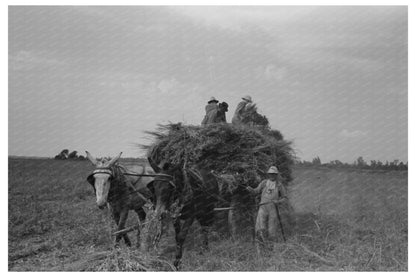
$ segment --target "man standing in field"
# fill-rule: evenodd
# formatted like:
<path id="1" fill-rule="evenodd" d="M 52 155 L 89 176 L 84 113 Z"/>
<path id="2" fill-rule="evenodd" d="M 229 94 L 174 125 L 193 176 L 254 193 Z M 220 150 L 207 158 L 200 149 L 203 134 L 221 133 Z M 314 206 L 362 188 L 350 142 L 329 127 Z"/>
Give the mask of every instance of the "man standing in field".
<path id="1" fill-rule="evenodd" d="M 278 208 L 279 203 L 287 200 L 287 193 L 281 179 L 281 176 L 278 170 L 275 166 L 271 166 L 267 172 L 268 178 L 264 180 L 255 188 L 247 186 L 247 190 L 254 193 L 261 193 L 261 200 L 259 206 L 258 214 L 256 220 L 255 230 L 256 234 L 256 239 L 261 247 L 263 248 L 267 238 L 271 241 L 277 242 L 277 238 L 278 224 L 281 224 Z M 283 232 L 282 234 L 284 239 Z"/>
<path id="2" fill-rule="evenodd" d="M 207 104 L 205 108 L 206 114 L 202 122 L 201 123 L 202 126 L 205 126 L 209 124 L 215 123 L 217 116 L 217 115 L 219 111 L 219 107 L 217 103 L 219 102 L 215 97 L 211 97 Z"/>
<path id="3" fill-rule="evenodd" d="M 235 124 L 240 124 L 242 123 L 243 115 L 245 111 L 247 106 L 252 103 L 252 99 L 251 96 L 247 95 L 242 98 L 243 100 L 238 104 L 233 117 L 232 119 L 232 123 Z"/>

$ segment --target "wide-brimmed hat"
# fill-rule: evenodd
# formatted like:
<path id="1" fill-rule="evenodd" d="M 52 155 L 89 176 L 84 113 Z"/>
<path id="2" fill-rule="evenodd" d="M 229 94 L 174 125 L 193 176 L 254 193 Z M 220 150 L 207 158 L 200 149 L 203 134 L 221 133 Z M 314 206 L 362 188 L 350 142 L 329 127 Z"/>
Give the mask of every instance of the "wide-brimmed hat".
<path id="1" fill-rule="evenodd" d="M 213 102 L 218 103 L 219 102 L 215 97 L 211 97 L 209 101 L 207 102 L 209 103 Z"/>
<path id="2" fill-rule="evenodd" d="M 242 99 L 248 101 L 248 102 L 252 102 L 252 100 L 251 96 L 247 95 L 243 97 L 242 98 Z"/>
<path id="3" fill-rule="evenodd" d="M 267 172 L 269 174 L 279 174 L 279 173 L 278 169 L 274 166 L 271 166 Z"/>

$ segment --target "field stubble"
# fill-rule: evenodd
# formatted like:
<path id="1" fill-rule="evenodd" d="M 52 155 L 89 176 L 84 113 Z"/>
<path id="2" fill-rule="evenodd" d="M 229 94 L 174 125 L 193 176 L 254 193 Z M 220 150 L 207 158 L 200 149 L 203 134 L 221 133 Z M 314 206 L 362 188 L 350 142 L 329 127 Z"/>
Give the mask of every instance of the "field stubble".
<path id="1" fill-rule="evenodd" d="M 408 243 L 407 172 L 366 171 L 317 168 L 295 168 L 293 185 L 290 194 L 295 211 L 296 227 L 286 243 L 278 243 L 267 256 L 257 257 L 251 234 L 232 240 L 223 227 L 227 222 L 217 223 L 210 234 L 210 247 L 206 252 L 201 249 L 199 227 L 196 222 L 187 238 L 181 269 L 185 271 L 406 271 L 408 267 Z M 171 263 L 174 253 L 174 239 L 172 228 L 164 238 L 160 252 L 140 253 L 138 249 L 123 247 L 115 248 L 111 234 L 116 229 L 108 210 L 101 211 L 96 206 L 92 187 L 84 180 L 93 167 L 86 161 L 70 161 L 9 159 L 8 216 L 9 271 L 138 271 L 173 270 Z M 136 217 L 132 212 L 127 225 L 136 224 Z"/>

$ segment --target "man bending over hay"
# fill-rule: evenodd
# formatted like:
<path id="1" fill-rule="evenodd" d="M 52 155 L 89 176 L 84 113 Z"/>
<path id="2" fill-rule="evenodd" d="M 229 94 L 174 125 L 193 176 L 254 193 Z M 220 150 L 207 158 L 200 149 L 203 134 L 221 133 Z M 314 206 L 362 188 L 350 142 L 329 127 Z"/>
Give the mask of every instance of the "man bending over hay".
<path id="1" fill-rule="evenodd" d="M 258 188 L 247 187 L 247 190 L 254 193 L 261 193 L 261 199 L 255 226 L 256 238 L 259 247 L 258 251 L 264 248 L 267 241 L 273 242 L 277 242 L 278 234 L 278 224 L 282 225 L 277 204 L 287 199 L 287 192 L 281 180 L 281 177 L 279 172 L 275 166 L 271 166 L 267 172 L 268 178 L 262 181 L 257 187 Z M 284 239 L 283 229 L 281 227 L 282 234 Z"/>
<path id="2" fill-rule="evenodd" d="M 248 107 L 250 107 L 252 100 L 251 96 L 247 95 L 242 98 L 243 100 L 238 104 L 233 117 L 232 119 L 232 123 L 235 124 L 242 124 L 243 122 L 244 114 L 246 111 Z"/>

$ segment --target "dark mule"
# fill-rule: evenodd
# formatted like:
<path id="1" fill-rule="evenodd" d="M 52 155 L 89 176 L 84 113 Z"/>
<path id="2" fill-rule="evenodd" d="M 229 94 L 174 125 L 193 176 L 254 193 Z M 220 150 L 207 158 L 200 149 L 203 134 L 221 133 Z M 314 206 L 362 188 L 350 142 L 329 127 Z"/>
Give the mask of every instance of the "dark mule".
<path id="1" fill-rule="evenodd" d="M 179 207 L 177 217 L 173 216 L 173 223 L 175 231 L 176 247 L 176 257 L 174 263 L 175 267 L 178 267 L 183 253 L 183 245 L 190 227 L 195 219 L 199 222 L 202 228 L 203 238 L 203 246 L 208 248 L 208 228 L 214 223 L 214 209 L 216 204 L 218 192 L 218 187 L 216 178 L 209 171 L 194 167 L 190 170 L 184 170 L 178 167 L 173 167 L 167 164 L 158 167 L 150 158 L 149 163 L 156 172 L 169 175 L 173 177 L 173 182 L 165 178 L 155 178 L 154 182 L 149 184 L 149 188 L 152 192 L 155 203 L 155 212 L 163 226 L 168 221 L 162 220 L 166 218 L 169 212 L 174 213 L 173 209 Z M 162 226 L 161 231 L 167 227 Z"/>
<path id="2" fill-rule="evenodd" d="M 142 207 L 148 202 L 146 196 L 150 196 L 146 186 L 153 181 L 153 178 L 145 176 L 144 177 L 138 176 L 124 175 L 127 173 L 133 173 L 123 166 L 117 163 L 122 153 L 110 160 L 103 159 L 99 160 L 95 158 L 86 150 L 87 157 L 96 168 L 87 178 L 88 182 L 93 186 L 96 196 L 96 201 L 99 208 L 102 209 L 108 204 L 111 210 L 114 219 L 118 227 L 118 231 L 123 230 L 130 210 L 134 210 L 137 214 L 139 218 L 139 223 L 145 221 L 146 214 Z M 123 238 L 127 246 L 131 246 L 131 242 L 127 234 L 116 235 L 116 244 Z M 147 173 L 152 173 L 144 166 L 134 168 L 136 173 L 142 174 Z M 140 227 L 137 234 L 137 246 L 140 246 Z"/>

